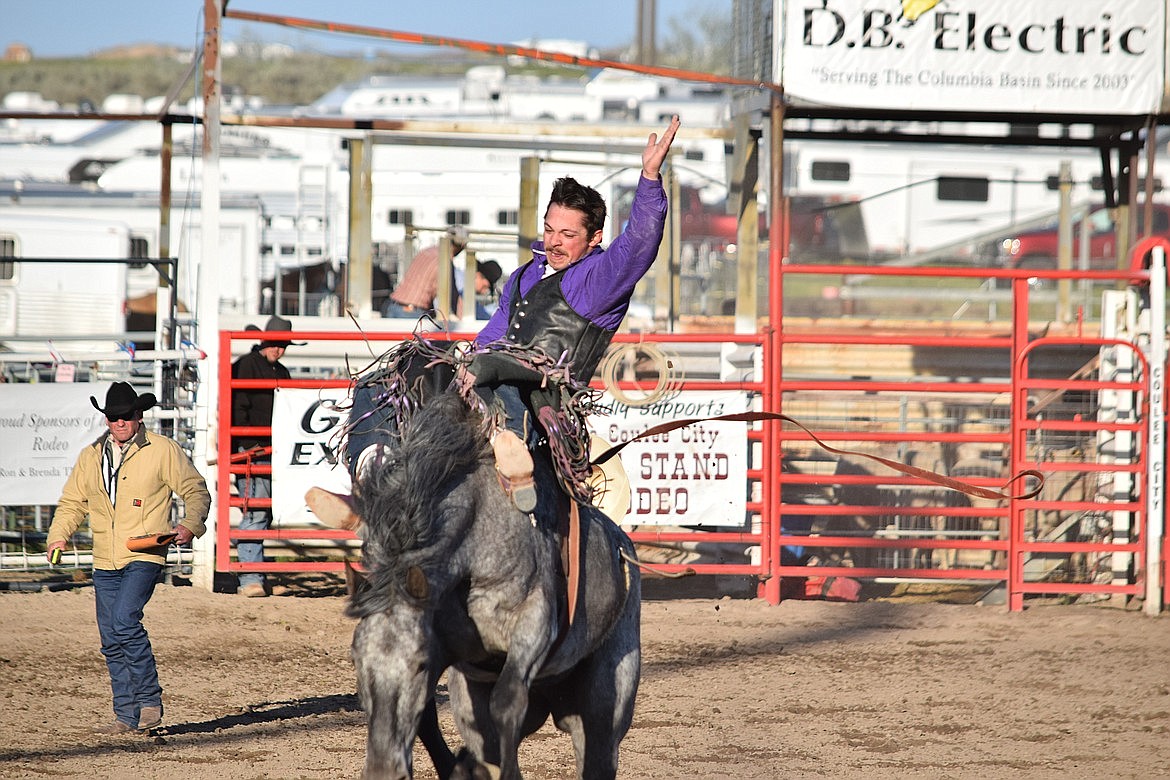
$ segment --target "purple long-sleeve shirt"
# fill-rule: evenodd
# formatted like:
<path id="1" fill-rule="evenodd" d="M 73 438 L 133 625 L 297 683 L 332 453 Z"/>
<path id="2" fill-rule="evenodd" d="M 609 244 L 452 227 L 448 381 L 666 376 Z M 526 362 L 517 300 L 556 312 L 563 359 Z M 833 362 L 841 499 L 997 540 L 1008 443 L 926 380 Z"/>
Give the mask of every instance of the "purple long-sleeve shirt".
<path id="1" fill-rule="evenodd" d="M 563 271 L 561 288 L 569 305 L 579 314 L 606 330 L 615 330 L 624 318 L 636 284 L 652 265 L 662 238 L 667 210 L 667 199 L 660 179 L 640 177 L 626 228 L 605 250 L 599 247 Z M 484 346 L 505 337 L 511 307 L 512 279 L 504 285 L 497 310 L 475 339 L 477 346 Z M 525 296 L 544 275 L 547 263 L 542 239 L 532 243 L 533 260 L 518 269 L 520 294 Z"/>

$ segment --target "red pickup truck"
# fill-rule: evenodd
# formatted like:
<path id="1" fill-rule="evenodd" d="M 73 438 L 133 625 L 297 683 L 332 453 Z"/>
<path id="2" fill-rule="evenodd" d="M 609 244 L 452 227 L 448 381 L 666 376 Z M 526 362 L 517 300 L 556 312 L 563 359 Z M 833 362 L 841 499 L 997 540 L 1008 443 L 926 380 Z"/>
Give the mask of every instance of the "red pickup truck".
<path id="1" fill-rule="evenodd" d="M 1051 269 L 1056 267 L 1059 243 L 1059 225 L 1054 220 L 1043 227 L 1011 234 L 986 246 L 981 254 L 993 263 L 1002 267 L 1026 269 Z M 1089 270 L 1109 270 L 1117 267 L 1117 239 L 1115 225 L 1109 209 L 1097 205 L 1087 213 Z M 1170 207 L 1156 202 L 1153 207 L 1152 234 L 1170 238 Z M 1077 268 L 1081 258 L 1082 224 L 1080 219 L 1072 225 L 1072 268 Z M 1139 206 L 1134 209 L 1138 223 L 1137 233 L 1140 238 L 1144 233 L 1144 208 Z"/>

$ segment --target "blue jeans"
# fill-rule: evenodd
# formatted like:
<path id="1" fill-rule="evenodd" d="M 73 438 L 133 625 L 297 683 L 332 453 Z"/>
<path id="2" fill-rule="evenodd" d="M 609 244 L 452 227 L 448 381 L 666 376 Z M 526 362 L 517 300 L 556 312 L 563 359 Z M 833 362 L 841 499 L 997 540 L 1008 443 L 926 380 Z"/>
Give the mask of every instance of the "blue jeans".
<path id="1" fill-rule="evenodd" d="M 425 309 L 417 307 L 406 308 L 405 306 L 391 299 L 387 299 L 382 308 L 381 313 L 383 318 L 418 319 L 424 316 L 433 316 L 435 312 L 431 309 Z"/>
<path id="2" fill-rule="evenodd" d="M 354 426 L 348 433 L 345 444 L 346 449 L 345 458 L 351 479 L 356 479 L 356 470 L 359 456 L 366 447 L 375 444 L 383 444 L 387 442 L 389 430 L 392 425 L 389 410 L 377 410 L 376 396 L 379 391 L 377 387 L 368 385 L 361 385 L 355 388 L 349 418 Z"/>
<path id="3" fill-rule="evenodd" d="M 520 389 L 513 385 L 507 384 L 502 384 L 492 388 L 492 392 L 501 401 L 506 417 L 505 427 L 514 433 L 532 449 L 537 447 L 540 439 L 543 434 L 526 402 Z"/>
<path id="4" fill-rule="evenodd" d="M 118 721 L 135 728 L 139 721 L 140 709 L 145 706 L 162 707 L 162 690 L 158 678 L 155 659 L 147 632 L 141 621 L 144 607 L 151 597 L 162 572 L 162 565 L 145 561 L 133 561 L 120 570 L 93 569 L 93 578 L 96 601 L 96 616 L 101 642 L 101 652 L 105 656 L 111 681 L 114 713 Z"/>
<path id="5" fill-rule="evenodd" d="M 271 475 L 237 475 L 237 486 L 241 498 L 271 498 Z M 272 518 L 271 510 L 267 508 L 253 508 L 243 512 L 239 525 L 239 530 L 266 530 L 270 527 Z M 237 560 L 241 563 L 256 563 L 263 562 L 263 542 L 259 540 L 238 540 L 236 544 L 237 550 Z M 262 572 L 241 572 L 238 576 L 239 587 L 251 584 L 264 584 L 266 578 Z"/>

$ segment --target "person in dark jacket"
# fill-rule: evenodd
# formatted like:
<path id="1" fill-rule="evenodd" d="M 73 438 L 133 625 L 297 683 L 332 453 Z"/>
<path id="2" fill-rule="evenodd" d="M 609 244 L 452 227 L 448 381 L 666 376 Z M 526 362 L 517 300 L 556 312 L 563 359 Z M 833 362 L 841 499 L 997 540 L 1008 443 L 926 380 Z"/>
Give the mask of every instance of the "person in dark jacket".
<path id="1" fill-rule="evenodd" d="M 303 344 L 282 339 L 265 338 L 232 364 L 232 379 L 286 380 L 290 378 L 289 370 L 279 361 L 290 344 Z M 232 394 L 232 426 L 271 427 L 274 393 L 273 389 L 235 389 Z M 233 437 L 233 449 L 238 453 L 253 451 L 252 463 L 271 464 L 271 454 L 264 449 L 271 446 L 271 435 L 247 434 Z M 235 480 L 242 499 L 271 498 L 271 474 L 237 474 Z M 269 594 L 264 575 L 257 572 L 242 572 L 238 578 L 238 594 L 248 597 L 264 597 Z M 238 530 L 268 530 L 272 520 L 271 508 L 252 508 L 245 505 Z M 263 542 L 253 540 L 241 540 L 236 543 L 238 561 L 242 563 L 258 563 L 263 561 Z M 263 332 L 287 332 L 293 330 L 289 319 L 274 315 L 267 322 Z M 249 325 L 248 330 L 260 330 Z"/>

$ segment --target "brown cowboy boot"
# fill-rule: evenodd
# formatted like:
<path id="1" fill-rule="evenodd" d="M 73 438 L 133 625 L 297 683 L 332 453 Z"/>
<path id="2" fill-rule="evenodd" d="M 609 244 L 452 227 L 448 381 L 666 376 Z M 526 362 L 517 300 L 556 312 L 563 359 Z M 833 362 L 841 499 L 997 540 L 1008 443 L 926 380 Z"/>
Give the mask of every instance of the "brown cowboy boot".
<path id="1" fill-rule="evenodd" d="M 326 525 L 330 527 L 356 532 L 362 525 L 363 521 L 361 517 L 354 512 L 351 497 L 329 491 L 319 487 L 313 487 L 305 495 L 305 502 L 313 513 Z"/>
<path id="2" fill-rule="evenodd" d="M 533 461 L 527 446 L 515 433 L 509 430 L 498 431 L 492 438 L 491 442 L 496 462 L 496 468 L 506 491 L 517 509 L 522 512 L 531 513 L 536 508 L 537 498 L 533 476 Z"/>

